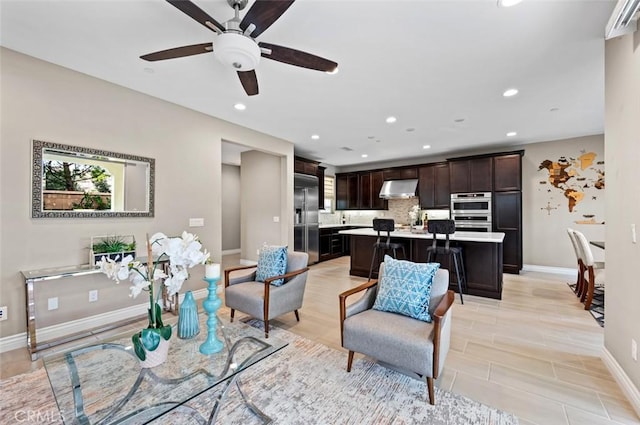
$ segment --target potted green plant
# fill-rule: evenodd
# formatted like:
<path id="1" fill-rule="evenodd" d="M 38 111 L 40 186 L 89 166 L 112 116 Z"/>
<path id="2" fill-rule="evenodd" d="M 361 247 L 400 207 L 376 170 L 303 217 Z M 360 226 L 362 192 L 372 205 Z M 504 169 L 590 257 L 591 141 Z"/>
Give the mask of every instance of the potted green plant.
<path id="1" fill-rule="evenodd" d="M 130 256 L 135 259 L 136 251 L 136 243 L 133 235 L 111 235 L 107 236 L 97 236 L 91 238 L 90 259 L 90 263 L 95 265 L 104 257 L 115 260 L 118 259 L 122 259 L 126 256 Z"/>

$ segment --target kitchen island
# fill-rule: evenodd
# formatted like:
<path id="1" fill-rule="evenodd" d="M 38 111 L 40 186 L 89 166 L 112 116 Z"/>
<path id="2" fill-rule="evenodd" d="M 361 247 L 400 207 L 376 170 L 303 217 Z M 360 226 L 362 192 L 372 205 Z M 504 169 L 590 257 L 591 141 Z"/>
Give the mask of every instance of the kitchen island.
<path id="1" fill-rule="evenodd" d="M 450 236 L 451 246 L 462 246 L 467 280 L 467 286 L 464 292 L 473 295 L 497 299 L 501 299 L 502 293 L 503 269 L 503 242 L 505 234 L 500 232 L 456 232 Z M 368 277 L 373 253 L 373 246 L 377 238 L 377 232 L 372 229 L 362 229 L 342 230 L 339 234 L 350 235 L 350 274 L 355 276 Z M 393 243 L 403 243 L 408 260 L 416 262 L 426 262 L 427 254 L 427 249 L 432 243 L 433 235 L 425 232 L 393 231 L 391 235 Z M 450 289 L 457 290 L 457 283 L 453 264 L 449 265 L 449 257 L 439 257 L 434 260 L 441 263 L 441 267 L 450 270 Z M 374 265 L 373 277 L 377 279 L 378 264 Z M 445 235 L 438 235 L 438 239 L 445 239 Z"/>

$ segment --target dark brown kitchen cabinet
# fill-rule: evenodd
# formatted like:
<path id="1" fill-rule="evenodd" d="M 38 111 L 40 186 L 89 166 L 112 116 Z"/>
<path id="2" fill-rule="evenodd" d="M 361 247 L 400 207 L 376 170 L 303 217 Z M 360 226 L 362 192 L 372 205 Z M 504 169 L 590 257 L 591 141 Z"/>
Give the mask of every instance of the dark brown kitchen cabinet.
<path id="1" fill-rule="evenodd" d="M 370 172 L 359 173 L 359 190 L 358 192 L 359 198 L 358 209 L 372 209 L 371 186 L 371 176 Z"/>
<path id="2" fill-rule="evenodd" d="M 384 182 L 384 175 L 383 171 L 371 171 L 371 193 L 372 203 L 371 208 L 375 210 L 384 210 L 388 209 L 388 201 L 382 198 L 380 198 L 379 194 Z"/>
<path id="3" fill-rule="evenodd" d="M 521 191 L 507 191 L 503 192 L 495 192 L 493 198 L 493 231 L 505 233 L 503 244 L 503 266 L 506 273 L 518 274 L 522 268 L 523 259 L 522 256 L 522 198 Z"/>
<path id="4" fill-rule="evenodd" d="M 387 205 L 386 201 L 379 198 L 379 194 L 383 181 L 383 175 L 382 171 L 364 171 L 366 172 L 336 174 L 336 210 L 364 209 L 368 210 L 375 209 L 386 209 Z"/>
<path id="5" fill-rule="evenodd" d="M 418 171 L 417 167 L 395 167 L 383 170 L 383 174 L 384 180 L 391 180 L 414 179 L 418 179 Z"/>
<path id="6" fill-rule="evenodd" d="M 419 167 L 418 172 L 418 177 L 419 181 L 418 188 L 421 209 L 442 208 L 448 208 L 450 200 L 449 177 L 449 163 L 438 163 L 436 164 L 431 164 Z"/>
<path id="7" fill-rule="evenodd" d="M 481 157 L 472 159 L 452 160 L 449 163 L 450 187 L 450 193 L 485 192 L 491 192 L 493 188 L 493 157 Z"/>
<path id="8" fill-rule="evenodd" d="M 299 173 L 317 176 L 318 170 L 319 162 L 299 157 L 294 157 L 294 172 Z"/>
<path id="9" fill-rule="evenodd" d="M 318 166 L 317 174 L 318 180 L 318 201 L 319 209 L 324 209 L 325 189 L 324 175 L 326 167 Z"/>
<path id="10" fill-rule="evenodd" d="M 359 175 L 356 173 L 348 173 L 344 174 L 336 174 L 336 210 L 342 210 L 359 209 Z"/>
<path id="11" fill-rule="evenodd" d="M 513 191 L 522 189 L 522 173 L 521 168 L 523 150 L 517 152 L 494 156 L 494 191 Z"/>

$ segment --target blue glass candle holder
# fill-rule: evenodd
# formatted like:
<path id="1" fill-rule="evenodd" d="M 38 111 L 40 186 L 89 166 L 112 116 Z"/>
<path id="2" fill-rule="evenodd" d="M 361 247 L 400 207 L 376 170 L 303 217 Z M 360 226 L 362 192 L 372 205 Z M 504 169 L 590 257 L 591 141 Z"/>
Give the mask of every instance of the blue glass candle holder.
<path id="1" fill-rule="evenodd" d="M 199 349 L 200 353 L 207 355 L 218 353 L 223 349 L 223 343 L 217 337 L 217 327 L 218 319 L 216 314 L 222 303 L 217 294 L 217 283 L 220 279 L 219 277 L 211 278 L 205 278 L 203 279 L 208 282 L 208 295 L 207 299 L 203 301 L 203 307 L 208 316 L 207 323 L 207 338 L 205 342 L 200 345 Z"/>

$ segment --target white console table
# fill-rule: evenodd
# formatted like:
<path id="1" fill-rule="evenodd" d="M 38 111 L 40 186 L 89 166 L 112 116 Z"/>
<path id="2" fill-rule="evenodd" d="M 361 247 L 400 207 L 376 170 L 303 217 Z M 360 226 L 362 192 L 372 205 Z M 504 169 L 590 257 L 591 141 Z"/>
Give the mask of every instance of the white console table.
<path id="1" fill-rule="evenodd" d="M 70 278 L 101 273 L 100 269 L 90 265 L 82 265 L 48 268 L 21 272 L 25 281 L 25 289 L 27 332 L 27 347 L 33 361 L 37 359 L 39 351 L 72 341 L 90 336 L 96 333 L 107 331 L 142 319 L 137 317 L 107 325 L 100 328 L 77 333 L 63 337 L 43 342 L 38 342 L 37 337 L 37 333 L 35 303 L 35 283 L 44 282 L 64 278 Z M 163 292 L 163 307 L 165 311 L 170 311 L 177 316 L 179 307 L 178 302 L 178 293 L 171 297 L 169 297 Z M 168 265 L 168 260 L 163 260 L 159 262 L 164 265 Z M 138 260 L 145 262 L 146 258 L 142 257 Z"/>

